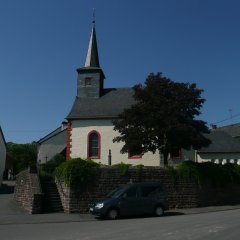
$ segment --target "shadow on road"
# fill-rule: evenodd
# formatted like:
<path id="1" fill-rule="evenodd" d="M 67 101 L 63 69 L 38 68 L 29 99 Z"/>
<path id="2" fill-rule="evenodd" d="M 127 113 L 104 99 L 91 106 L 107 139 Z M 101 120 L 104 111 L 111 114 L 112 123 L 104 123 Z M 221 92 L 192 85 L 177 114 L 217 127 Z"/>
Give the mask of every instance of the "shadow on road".
<path id="1" fill-rule="evenodd" d="M 165 212 L 164 217 L 174 216 L 183 215 L 185 214 L 181 212 L 180 212 Z"/>
<path id="2" fill-rule="evenodd" d="M 0 187 L 0 194 L 10 194 L 14 193 L 14 186 L 5 184 L 1 184 L 3 185 Z"/>
<path id="3" fill-rule="evenodd" d="M 151 218 L 154 216 L 150 215 L 141 215 L 137 216 L 122 216 L 118 219 L 124 220 L 129 219 L 136 219 L 147 218 Z M 171 211 L 169 212 L 165 212 L 163 216 L 161 217 L 169 217 L 173 216 L 186 215 L 182 212 Z M 95 216 L 97 217 L 93 217 L 97 220 L 101 220 L 99 221 L 105 220 L 103 221 L 108 220 L 110 220 L 106 218 L 102 218 Z M 112 221 L 111 219 L 110 221 Z"/>

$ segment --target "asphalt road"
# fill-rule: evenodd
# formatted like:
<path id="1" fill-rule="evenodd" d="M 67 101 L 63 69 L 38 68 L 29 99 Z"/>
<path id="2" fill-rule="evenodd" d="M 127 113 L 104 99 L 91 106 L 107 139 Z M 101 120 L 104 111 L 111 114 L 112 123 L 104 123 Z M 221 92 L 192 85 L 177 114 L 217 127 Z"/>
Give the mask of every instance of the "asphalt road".
<path id="1" fill-rule="evenodd" d="M 230 240 L 240 239 L 240 205 L 232 206 L 219 206 L 190 209 L 177 209 L 167 212 L 165 217 L 157 218 L 140 218 L 124 219 L 113 221 L 103 221 L 95 219 L 93 216 L 86 214 L 66 214 L 62 213 L 42 214 L 30 215 L 13 201 L 13 190 L 14 182 L 6 182 L 7 188 L 0 188 L 0 240 L 55 240 L 95 240 L 99 239 L 104 240 L 124 239 L 125 240 L 131 239 L 143 240 L 162 239 L 167 240 L 184 239 L 205 239 Z"/>
<path id="2" fill-rule="evenodd" d="M 103 221 L 99 220 L 89 221 L 58 223 L 13 224 L 0 225 L 0 239 L 3 240 L 55 240 L 107 240 L 117 240 L 121 239 L 128 240 L 132 239 L 145 240 L 165 239 L 163 240 L 189 239 L 194 240 L 198 239 L 225 240 L 236 240 L 240 239 L 240 209 L 233 210 L 186 215 L 172 216 L 167 216 L 159 218 L 136 218 L 111 221 Z"/>

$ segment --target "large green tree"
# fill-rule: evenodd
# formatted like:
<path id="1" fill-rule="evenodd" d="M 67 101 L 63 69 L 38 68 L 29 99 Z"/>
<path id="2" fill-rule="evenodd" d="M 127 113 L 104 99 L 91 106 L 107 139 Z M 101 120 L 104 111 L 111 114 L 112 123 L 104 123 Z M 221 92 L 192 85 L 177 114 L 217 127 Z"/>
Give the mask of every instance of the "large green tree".
<path id="1" fill-rule="evenodd" d="M 170 79 L 165 77 L 160 73 L 155 74 L 151 73 L 147 78 L 144 85 L 140 84 L 134 86 L 134 98 L 136 102 L 131 108 L 125 110 L 120 115 L 118 120 L 113 121 L 114 125 L 114 130 L 118 131 L 120 135 L 114 138 L 113 142 L 124 142 L 124 145 L 120 152 L 124 153 L 129 152 L 133 154 L 144 153 L 150 151 L 154 153 L 158 150 L 164 157 L 164 165 L 168 165 L 168 157 L 169 153 L 176 153 L 180 148 L 189 149 L 193 146 L 194 150 L 207 145 L 211 142 L 202 135 L 209 132 L 206 122 L 194 118 L 201 114 L 200 109 L 205 101 L 201 96 L 203 90 L 197 88 L 195 84 L 174 82 Z"/>
<path id="2" fill-rule="evenodd" d="M 13 163 L 14 171 L 15 174 L 29 167 L 29 166 L 36 165 L 37 155 L 37 143 L 35 142 L 24 144 L 18 144 L 10 142 L 8 142 L 7 145 L 7 150 L 13 159 Z"/>

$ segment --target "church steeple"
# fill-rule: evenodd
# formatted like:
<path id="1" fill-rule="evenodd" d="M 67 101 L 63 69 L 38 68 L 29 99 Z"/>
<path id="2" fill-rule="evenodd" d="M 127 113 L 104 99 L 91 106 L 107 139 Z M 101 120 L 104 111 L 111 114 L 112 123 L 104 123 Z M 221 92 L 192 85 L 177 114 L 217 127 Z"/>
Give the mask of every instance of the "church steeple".
<path id="1" fill-rule="evenodd" d="M 94 18 L 93 22 L 91 34 L 88 49 L 87 55 L 84 67 L 77 69 L 78 74 L 77 95 L 80 98 L 98 98 L 102 96 L 102 94 L 104 86 L 104 79 L 105 77 L 99 63 L 98 51 L 96 35 L 95 19 Z"/>
<path id="2" fill-rule="evenodd" d="M 100 68 L 99 62 L 98 51 L 96 35 L 95 21 L 94 19 L 93 24 L 90 39 L 88 49 L 87 55 L 85 63 L 85 67 L 95 67 Z"/>

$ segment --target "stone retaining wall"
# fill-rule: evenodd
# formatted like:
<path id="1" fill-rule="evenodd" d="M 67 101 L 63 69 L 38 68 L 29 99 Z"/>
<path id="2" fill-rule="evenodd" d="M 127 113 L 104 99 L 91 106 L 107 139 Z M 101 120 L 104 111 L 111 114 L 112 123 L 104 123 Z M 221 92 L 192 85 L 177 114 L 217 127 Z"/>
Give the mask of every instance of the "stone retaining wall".
<path id="1" fill-rule="evenodd" d="M 97 183 L 95 187 L 90 191 L 82 193 L 74 191 L 65 186 L 63 183 L 57 182 L 58 188 L 64 209 L 64 211 L 68 213 L 77 212 L 83 213 L 87 211 L 89 203 L 96 199 L 103 198 L 108 193 L 121 184 L 125 184 L 129 182 L 161 182 L 168 195 L 169 206 L 171 209 L 176 208 L 189 208 L 201 206 L 199 194 L 199 189 L 196 184 L 192 181 L 182 182 L 184 181 L 176 181 L 168 172 L 161 168 L 155 167 L 144 167 L 141 172 L 138 168 L 130 168 L 126 174 L 124 174 L 120 171 L 112 168 L 104 167 L 99 170 L 97 178 Z"/>
<path id="2" fill-rule="evenodd" d="M 14 193 L 14 200 L 17 202 L 25 209 L 31 214 L 41 213 L 42 203 L 43 199 L 43 195 L 38 175 L 36 169 L 30 168 L 26 170 L 19 173 L 16 177 L 16 181 Z"/>
<path id="3" fill-rule="evenodd" d="M 88 204 L 97 199 L 105 197 L 107 193 L 108 193 L 120 185 L 132 182 L 161 182 L 163 187 L 167 193 L 169 205 L 170 209 L 179 208 L 188 208 L 208 206 L 232 204 L 240 203 L 240 186 L 234 186 L 222 188 L 214 188 L 210 187 L 200 188 L 192 179 L 185 180 L 174 177 L 167 171 L 158 167 L 145 167 L 141 170 L 136 167 L 132 167 L 124 174 L 120 170 L 109 167 L 103 167 L 99 169 L 97 176 L 97 182 L 94 188 L 86 192 L 75 191 L 65 186 L 63 183 L 57 182 L 58 189 L 64 210 L 64 212 L 69 213 L 77 212 L 82 213 L 86 213 L 88 209 Z M 42 207 L 43 195 L 39 179 L 36 170 L 32 169 L 28 169 L 18 174 L 16 178 L 16 183 L 14 195 L 14 199 L 27 210 L 30 214 L 41 213 Z"/>

